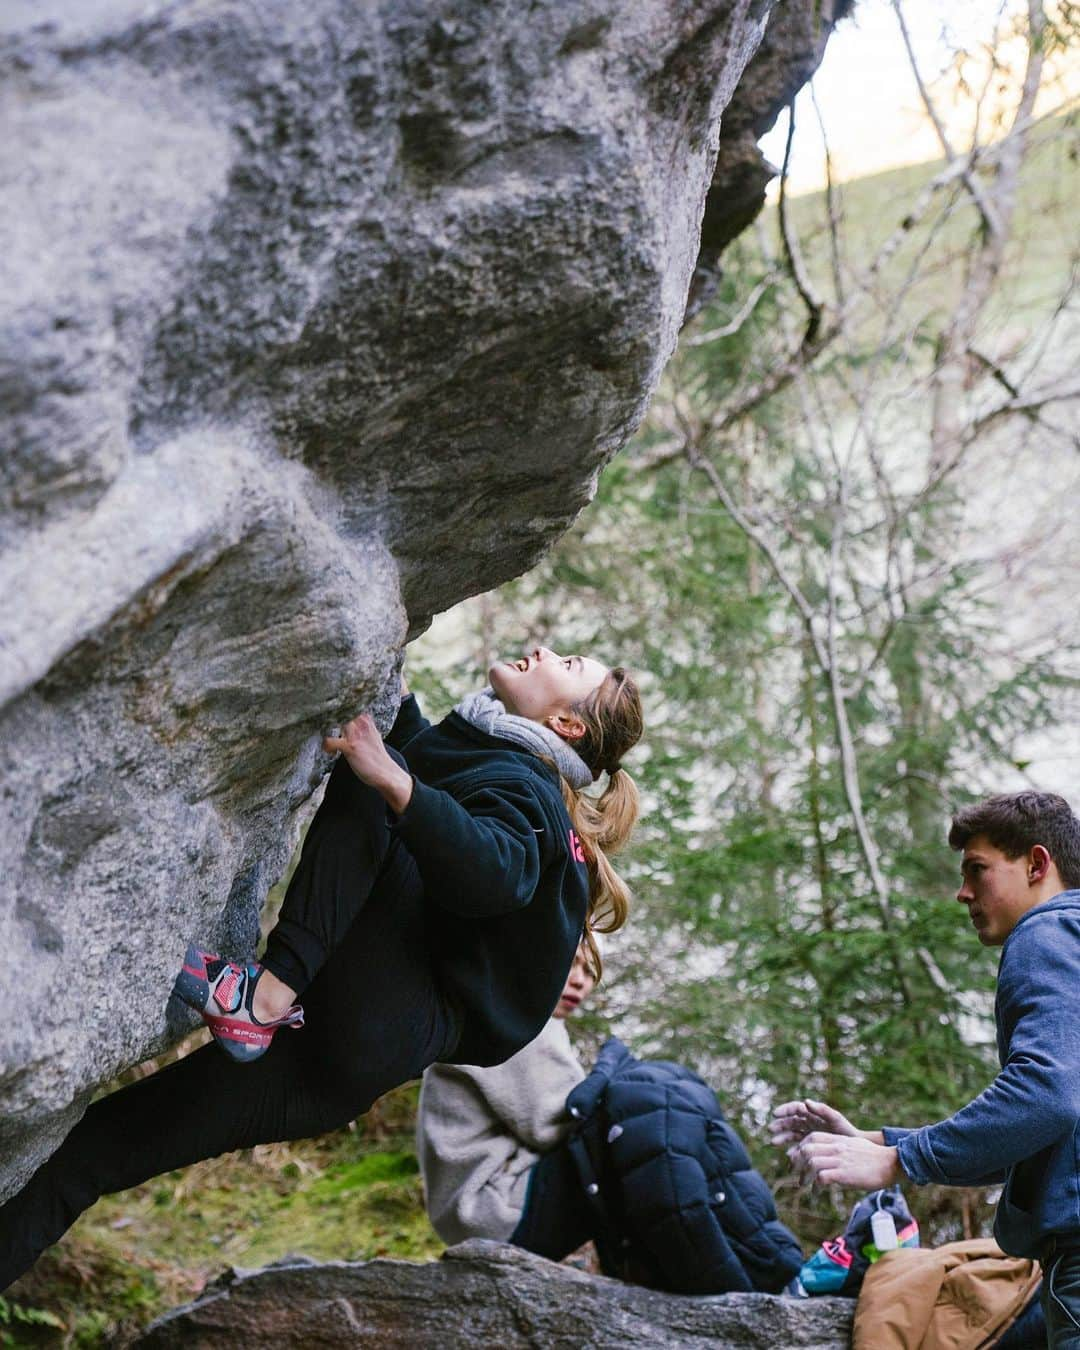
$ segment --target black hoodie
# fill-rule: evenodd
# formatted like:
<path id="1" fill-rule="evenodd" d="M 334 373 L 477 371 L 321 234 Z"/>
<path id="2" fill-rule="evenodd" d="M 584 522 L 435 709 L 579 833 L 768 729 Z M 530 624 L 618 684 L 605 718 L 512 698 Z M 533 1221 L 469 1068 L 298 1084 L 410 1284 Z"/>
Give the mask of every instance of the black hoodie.
<path id="1" fill-rule="evenodd" d="M 502 1063 L 537 1036 L 553 1012 L 566 981 L 583 931 L 588 901 L 588 874 L 561 795 L 558 772 L 531 752 L 479 730 L 453 712 L 433 727 L 421 714 L 414 696 L 405 697 L 387 743 L 402 753 L 415 781 L 411 801 L 392 826 L 418 865 L 430 911 L 429 936 L 445 989 L 462 1017 L 463 1029 L 451 1062 L 481 1065 Z"/>

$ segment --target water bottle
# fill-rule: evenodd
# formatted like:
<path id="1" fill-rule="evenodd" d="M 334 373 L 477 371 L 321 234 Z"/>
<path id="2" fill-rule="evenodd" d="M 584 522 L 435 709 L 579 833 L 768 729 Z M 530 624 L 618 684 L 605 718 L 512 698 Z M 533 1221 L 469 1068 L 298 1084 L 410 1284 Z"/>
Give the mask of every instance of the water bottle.
<path id="1" fill-rule="evenodd" d="M 871 1228 L 873 1243 L 880 1252 L 896 1249 L 899 1245 L 896 1226 L 892 1216 L 889 1212 L 883 1209 L 878 1209 L 871 1214 Z"/>

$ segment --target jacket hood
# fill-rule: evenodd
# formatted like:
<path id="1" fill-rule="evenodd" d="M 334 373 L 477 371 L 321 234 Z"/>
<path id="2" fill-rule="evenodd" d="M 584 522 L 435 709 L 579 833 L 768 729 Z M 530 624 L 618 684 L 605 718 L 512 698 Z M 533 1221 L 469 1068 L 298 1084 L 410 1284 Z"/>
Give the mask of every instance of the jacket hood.
<path id="1" fill-rule="evenodd" d="M 1080 890 L 1067 890 L 1027 911 L 1017 922 L 1009 936 L 1016 932 L 1021 925 L 1036 917 L 1057 911 L 1066 910 L 1080 911 Z"/>
<path id="2" fill-rule="evenodd" d="M 586 1077 L 567 1097 L 566 1106 L 569 1113 L 576 1121 L 592 1116 L 602 1095 L 606 1090 L 611 1079 L 617 1072 L 633 1060 L 631 1053 L 618 1038 L 613 1037 L 604 1043 L 593 1069 Z"/>

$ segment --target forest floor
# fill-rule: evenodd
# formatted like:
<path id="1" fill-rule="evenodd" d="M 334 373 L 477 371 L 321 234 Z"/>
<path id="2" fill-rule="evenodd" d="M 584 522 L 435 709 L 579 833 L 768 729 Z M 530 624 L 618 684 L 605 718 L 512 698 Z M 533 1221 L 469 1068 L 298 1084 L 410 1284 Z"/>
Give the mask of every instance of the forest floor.
<path id="1" fill-rule="evenodd" d="M 426 1261 L 444 1250 L 424 1211 L 412 1130 L 417 1094 L 415 1083 L 390 1094 L 353 1127 L 312 1140 L 269 1145 L 200 1163 L 101 1200 L 0 1299 L 0 1346 L 71 1346 L 122 1345 L 167 1309 L 189 1302 L 226 1267 L 258 1267 L 294 1254 L 320 1259 L 362 1260 L 385 1255 Z"/>

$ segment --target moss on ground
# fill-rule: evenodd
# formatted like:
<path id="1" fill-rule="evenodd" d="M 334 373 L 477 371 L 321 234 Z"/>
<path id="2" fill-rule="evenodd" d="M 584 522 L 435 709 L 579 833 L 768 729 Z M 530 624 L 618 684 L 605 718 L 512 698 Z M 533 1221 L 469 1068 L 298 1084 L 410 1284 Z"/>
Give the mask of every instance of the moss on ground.
<path id="1" fill-rule="evenodd" d="M 99 1201 L 0 1301 L 0 1346 L 65 1346 L 121 1345 L 167 1309 L 189 1301 L 227 1266 L 257 1267 L 294 1253 L 318 1259 L 369 1259 L 378 1255 L 426 1261 L 444 1250 L 424 1212 L 412 1131 L 417 1087 L 410 1085 L 382 1100 L 377 1109 L 351 1128 L 309 1141 L 264 1146 L 200 1163 Z"/>

